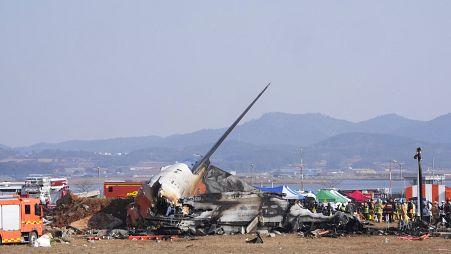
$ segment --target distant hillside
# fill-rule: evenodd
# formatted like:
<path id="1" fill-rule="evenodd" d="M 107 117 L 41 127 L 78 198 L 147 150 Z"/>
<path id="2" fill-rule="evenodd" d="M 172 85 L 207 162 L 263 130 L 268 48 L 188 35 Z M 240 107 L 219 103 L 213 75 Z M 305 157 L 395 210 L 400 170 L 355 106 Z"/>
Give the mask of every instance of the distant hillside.
<path id="1" fill-rule="evenodd" d="M 10 150 L 12 149 L 5 148 L 1 148 L 0 146 L 0 159 L 3 159 L 15 154 L 14 151 Z"/>
<path id="2" fill-rule="evenodd" d="M 226 141 L 218 150 L 211 159 L 213 164 L 227 170 L 237 170 L 241 171 L 249 168 L 251 163 L 254 164 L 256 169 L 266 170 L 283 167 L 289 163 L 295 163 L 298 158 L 298 152 L 296 146 L 280 145 L 257 145 L 235 141 Z M 177 161 L 182 161 L 190 158 L 195 154 L 204 154 L 212 145 L 212 143 L 187 147 L 185 149 L 167 148 L 151 148 L 132 152 L 126 156 L 128 162 L 135 163 L 140 161 L 151 160 L 163 161 L 169 163 Z"/>
<path id="3" fill-rule="evenodd" d="M 347 133 L 334 136 L 314 145 L 304 147 L 304 160 L 307 167 L 322 167 L 335 169 L 352 167 L 356 168 L 363 167 L 374 167 L 376 163 L 383 163 L 387 164 L 394 159 L 405 163 L 412 168 L 416 166 L 413 156 L 416 147 L 421 146 L 424 151 L 424 167 L 431 167 L 431 157 L 434 156 L 440 167 L 451 167 L 451 144 L 432 144 L 401 137 L 384 134 L 358 133 Z M 235 141 L 227 141 L 212 158 L 212 163 L 227 170 L 248 170 L 252 162 L 256 169 L 263 170 L 286 167 L 288 164 L 299 164 L 299 147 L 290 145 L 257 145 Z M 132 152 L 127 157 L 130 162 L 136 162 L 146 160 L 161 160 L 169 163 L 189 158 L 194 154 L 204 154 L 212 144 L 202 144 L 204 145 L 193 146 L 180 150 L 173 148 L 151 148 Z"/>
<path id="4" fill-rule="evenodd" d="M 305 149 L 305 160 L 308 162 L 317 162 L 325 159 L 330 166 L 341 168 L 352 167 L 368 167 L 378 162 L 387 163 L 394 159 L 405 162 L 413 166 L 415 163 L 413 156 L 415 152 L 415 148 L 419 146 L 423 147 L 425 161 L 424 162 L 425 166 L 430 166 L 432 156 L 435 156 L 442 166 L 451 167 L 451 157 L 447 155 L 451 154 L 451 144 L 432 144 L 401 137 L 383 134 L 353 133 L 348 133 L 335 136 Z"/>
<path id="5" fill-rule="evenodd" d="M 422 123 L 422 121 L 413 120 L 405 118 L 401 116 L 394 114 L 387 114 L 354 124 L 349 130 L 357 132 L 368 133 L 384 133 L 386 134 L 391 133 L 400 129 L 408 128 Z"/>
<path id="6" fill-rule="evenodd" d="M 88 141 L 80 140 L 67 141 L 63 142 L 54 144 L 44 143 L 40 143 L 27 147 L 18 148 L 18 150 L 25 151 L 35 151 L 54 150 L 77 151 L 102 152 L 123 152 L 136 150 L 145 148 L 153 146 L 159 142 L 163 138 L 155 136 L 150 136 L 146 137 L 139 137 L 117 138 L 108 139 L 100 140 L 86 140 Z"/>
<path id="7" fill-rule="evenodd" d="M 299 115 L 295 114 L 279 113 L 268 113 L 256 120 L 249 121 L 238 128 L 230 138 L 233 139 L 254 144 L 278 144 L 302 146 L 307 146 L 318 142 L 327 138 L 345 132 L 354 124 L 344 120 L 340 120 L 320 114 L 303 114 Z"/>
<path id="8" fill-rule="evenodd" d="M 342 169 L 350 167 L 357 168 L 368 167 L 381 169 L 383 163 L 388 167 L 388 162 L 394 159 L 406 163 L 405 168 L 411 169 L 416 167 L 413 157 L 416 148 L 419 144 L 423 148 L 424 168 L 431 167 L 432 155 L 436 160 L 436 168 L 451 168 L 451 144 L 432 144 L 401 137 L 383 134 L 359 133 L 340 134 L 313 145 L 304 147 L 304 163 L 307 168 Z M 189 146 L 181 149 L 172 147 L 155 147 L 132 151 L 126 155 L 106 156 L 90 152 L 47 150 L 23 156 L 19 154 L 18 158 L 36 159 L 43 158 L 54 158 L 51 163 L 26 160 L 20 163 L 12 161 L 0 162 L 0 176 L 11 174 L 12 170 L 21 175 L 38 172 L 43 173 L 55 173 L 60 167 L 77 167 L 79 162 L 88 167 L 127 168 L 133 165 L 138 165 L 143 162 L 156 161 L 169 164 L 191 158 L 193 154 L 204 154 L 211 147 L 212 143 L 206 143 L 201 145 Z M 228 171 L 233 170 L 246 173 L 254 163 L 254 171 L 266 171 L 270 169 L 284 168 L 298 164 L 300 159 L 299 147 L 290 145 L 258 145 L 235 141 L 226 141 L 218 150 L 211 159 L 213 164 Z M 3 151 L 7 157 L 14 156 L 13 150 L 0 150 L 0 160 Z"/>
<path id="9" fill-rule="evenodd" d="M 304 114 L 268 113 L 259 118 L 245 123 L 237 127 L 213 157 L 212 160 L 220 166 L 239 169 L 248 168 L 250 163 L 259 164 L 259 168 L 282 167 L 299 161 L 299 148 L 303 146 L 305 153 L 305 159 L 308 166 L 317 167 L 339 168 L 346 167 L 367 167 L 379 162 L 386 162 L 393 159 L 414 163 L 411 157 L 416 147 L 420 145 L 424 148 L 425 154 L 433 155 L 445 166 L 451 168 L 451 132 L 449 128 L 451 124 L 451 114 L 445 115 L 430 121 L 420 121 L 412 120 L 393 114 L 381 116 L 365 121 L 356 123 L 336 119 L 319 114 Z M 196 132 L 165 137 L 152 136 L 83 141 L 69 141 L 56 144 L 39 144 L 15 150 L 22 152 L 64 151 L 130 153 L 118 161 L 105 161 L 111 165 L 118 163 L 124 165 L 146 160 L 152 160 L 170 162 L 189 157 L 193 154 L 203 154 L 221 136 L 225 129 L 198 130 Z"/>
<path id="10" fill-rule="evenodd" d="M 315 143 L 337 134 L 345 132 L 354 124 L 350 122 L 336 119 L 319 114 L 304 114 L 300 115 L 281 113 L 268 113 L 258 119 L 250 121 L 239 126 L 234 130 L 228 139 L 253 144 L 275 144 L 288 145 L 307 146 Z M 101 140 L 79 141 L 70 141 L 54 144 L 41 143 L 19 149 L 27 151 L 58 150 L 76 150 L 98 152 L 129 152 L 147 148 L 164 147 L 181 149 L 185 147 L 203 144 L 216 141 L 221 136 L 225 129 L 216 129 L 202 130 L 191 133 L 174 135 L 165 138 L 155 136 L 143 137 L 117 138 Z"/>
<path id="11" fill-rule="evenodd" d="M 298 114 L 276 113 L 268 113 L 259 118 L 245 123 L 237 127 L 228 139 L 252 144 L 273 144 L 303 146 L 309 146 L 339 134 L 359 132 L 364 133 L 370 133 L 389 134 L 395 136 L 400 136 L 432 143 L 451 143 L 451 133 L 449 129 L 451 125 L 451 113 L 430 121 L 422 121 L 412 120 L 393 114 L 385 115 L 357 123 L 337 119 L 319 114 Z M 54 144 L 42 143 L 23 148 L 20 150 L 33 151 L 39 151 L 51 149 L 99 152 L 129 152 L 149 148 L 162 147 L 182 149 L 188 146 L 193 146 L 213 142 L 218 139 L 226 128 L 202 130 L 191 133 L 174 135 L 167 137 L 150 136 L 144 137 L 117 138 L 101 140 L 79 141 L 70 141 Z"/>
<path id="12" fill-rule="evenodd" d="M 415 125 L 411 126 L 407 126 L 399 129 L 393 132 L 393 134 L 405 137 L 413 138 L 419 140 L 435 143 L 451 143 L 451 113 L 439 117 L 427 122 L 421 122 Z"/>
<path id="13" fill-rule="evenodd" d="M 5 145 L 0 144 L 0 149 L 9 149 L 9 147 Z"/>

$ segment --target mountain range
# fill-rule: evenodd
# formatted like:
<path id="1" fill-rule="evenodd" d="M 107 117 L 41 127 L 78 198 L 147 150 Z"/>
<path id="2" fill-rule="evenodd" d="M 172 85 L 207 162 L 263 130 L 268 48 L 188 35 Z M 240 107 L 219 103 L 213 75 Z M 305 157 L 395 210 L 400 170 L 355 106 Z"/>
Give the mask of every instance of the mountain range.
<path id="1" fill-rule="evenodd" d="M 238 126 L 212 159 L 220 166 L 235 167 L 235 168 L 248 167 L 250 162 L 263 169 L 285 166 L 299 162 L 299 148 L 303 147 L 305 160 L 308 166 L 313 167 L 326 164 L 329 168 L 354 167 L 372 167 L 375 163 L 386 162 L 394 159 L 414 164 L 412 156 L 417 146 L 422 146 L 425 154 L 430 157 L 434 156 L 440 162 L 440 166 L 451 168 L 451 114 L 447 114 L 429 121 L 412 120 L 395 114 L 385 115 L 357 123 L 333 118 L 322 114 L 292 114 L 275 112 L 265 114 L 260 118 L 246 122 Z M 226 128 L 221 129 L 207 129 L 185 134 L 181 134 L 164 137 L 155 136 L 120 138 L 83 141 L 79 140 L 67 141 L 55 144 L 41 143 L 26 147 L 13 148 L 13 150 L 23 152 L 41 152 L 50 150 L 121 153 L 127 153 L 128 158 L 131 162 L 146 159 L 152 159 L 162 161 L 170 161 L 179 160 L 194 153 L 205 153 L 211 145 L 221 136 Z M 5 145 L 0 148 L 8 149 Z"/>

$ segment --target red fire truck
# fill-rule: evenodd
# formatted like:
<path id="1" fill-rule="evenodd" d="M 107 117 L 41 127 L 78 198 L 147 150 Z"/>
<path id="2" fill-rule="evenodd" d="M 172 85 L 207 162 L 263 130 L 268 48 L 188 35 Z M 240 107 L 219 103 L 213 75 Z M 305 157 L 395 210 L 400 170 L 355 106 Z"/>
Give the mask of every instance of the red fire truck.
<path id="1" fill-rule="evenodd" d="M 0 244 L 13 243 L 28 243 L 32 246 L 37 238 L 43 234 L 43 224 L 42 220 L 43 216 L 43 211 L 39 199 L 35 198 L 22 198 L 17 195 L 12 196 L 4 196 L 0 197 Z"/>
<path id="2" fill-rule="evenodd" d="M 132 198 L 136 197 L 137 194 L 142 185 L 142 182 L 130 182 L 113 181 L 109 182 L 104 182 L 104 196 L 107 198 Z"/>

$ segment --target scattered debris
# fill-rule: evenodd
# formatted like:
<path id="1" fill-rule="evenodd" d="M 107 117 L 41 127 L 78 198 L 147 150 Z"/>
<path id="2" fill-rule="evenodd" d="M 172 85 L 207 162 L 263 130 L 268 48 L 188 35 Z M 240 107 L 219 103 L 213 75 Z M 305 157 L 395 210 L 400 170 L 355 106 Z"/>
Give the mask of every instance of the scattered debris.
<path id="1" fill-rule="evenodd" d="M 88 222 L 88 227 L 92 229 L 111 229 L 119 227 L 123 224 L 122 220 L 118 218 L 113 216 L 112 214 L 108 214 L 100 212 L 101 213 L 97 213 L 92 216 L 91 217 Z"/>
<path id="2" fill-rule="evenodd" d="M 257 233 L 255 238 L 250 240 L 246 240 L 246 243 L 250 243 L 257 244 L 257 243 L 259 244 L 263 244 L 263 240 L 259 233 Z"/>
<path id="3" fill-rule="evenodd" d="M 119 229 L 114 229 L 112 230 L 107 234 L 113 238 L 118 239 L 127 239 L 129 235 L 129 232 L 127 230 Z"/>
<path id="4" fill-rule="evenodd" d="M 131 240 L 154 240 L 158 241 L 165 240 L 167 241 L 168 240 L 170 241 L 178 239 L 177 236 L 173 235 L 153 235 L 151 236 L 128 236 L 128 239 Z"/>
<path id="5" fill-rule="evenodd" d="M 286 232 L 296 232 L 306 230 L 307 224 L 313 231 L 313 227 L 353 233 L 364 229 L 357 217 L 341 212 L 328 216 L 318 213 L 314 213 L 300 204 L 298 200 L 290 200 L 282 193 L 262 192 L 239 178 L 211 164 L 209 159 L 269 86 L 268 84 L 225 132 L 204 156 L 197 156 L 191 160 L 163 167 L 158 174 L 152 176 L 141 188 L 132 204 L 127 209 L 127 225 L 145 233 L 150 228 L 154 234 L 172 234 L 201 235 L 221 233 L 232 234 L 242 234 L 254 232 L 260 229 L 266 229 L 270 230 L 279 229 Z M 257 239 L 262 237 L 257 234 Z"/>
<path id="6" fill-rule="evenodd" d="M 54 213 L 53 222 L 52 226 L 61 227 L 67 226 L 74 222 L 79 221 L 87 217 L 91 216 L 100 211 L 108 205 L 108 200 L 104 199 L 94 198 L 80 198 L 73 194 L 69 193 L 58 201 Z"/>
<path id="7" fill-rule="evenodd" d="M 50 240 L 50 236 L 47 234 L 45 234 L 43 235 L 36 240 L 34 244 L 34 247 L 51 247 Z"/>
<path id="8" fill-rule="evenodd" d="M 64 233 L 68 234 L 66 235 L 82 234 L 83 232 L 83 231 L 73 226 L 68 225 L 66 228 L 68 229 L 64 232 L 63 231 L 63 236 L 64 238 Z"/>
<path id="9" fill-rule="evenodd" d="M 451 239 L 451 232 L 434 232 L 432 235 L 432 236 L 437 237 L 442 237 L 446 239 Z"/>
<path id="10" fill-rule="evenodd" d="M 307 232 L 307 236 L 313 237 L 314 238 L 318 238 L 325 235 L 329 234 L 332 231 L 327 230 L 318 229 L 311 231 Z"/>
<path id="11" fill-rule="evenodd" d="M 257 230 L 256 232 L 261 235 L 269 235 L 270 234 L 268 230 L 264 229 L 265 230 Z"/>
<path id="12" fill-rule="evenodd" d="M 107 229 L 109 230 L 125 226 L 126 212 L 126 207 L 133 199 L 122 199 L 114 200 L 102 198 L 82 198 L 70 193 L 59 200 L 53 213 L 53 222 L 51 226 L 60 228 L 65 227 L 71 227 L 79 234 L 89 229 Z"/>
<path id="13" fill-rule="evenodd" d="M 429 233 L 424 235 L 423 235 L 419 237 L 411 236 L 405 236 L 397 237 L 398 239 L 405 240 L 410 240 L 408 241 L 417 240 L 424 240 L 429 238 L 430 234 Z"/>

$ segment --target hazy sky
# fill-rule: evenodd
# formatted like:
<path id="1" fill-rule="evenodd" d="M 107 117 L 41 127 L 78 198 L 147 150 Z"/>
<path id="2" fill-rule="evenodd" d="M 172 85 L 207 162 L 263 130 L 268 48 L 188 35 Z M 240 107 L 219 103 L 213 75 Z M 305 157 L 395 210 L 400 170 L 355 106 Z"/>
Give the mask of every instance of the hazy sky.
<path id="1" fill-rule="evenodd" d="M 357 121 L 388 113 L 396 113 L 411 118 L 428 120 L 451 111 L 451 1 L 248 1 L 13 1 L 0 0 L 0 144 L 16 146 L 42 142 L 55 142 L 71 139 L 88 139 L 124 136 L 163 135 L 188 132 L 204 128 L 215 128 L 228 126 L 270 80 L 273 85 L 249 113 L 245 121 L 273 111 L 296 113 L 318 112 L 344 119 Z"/>

